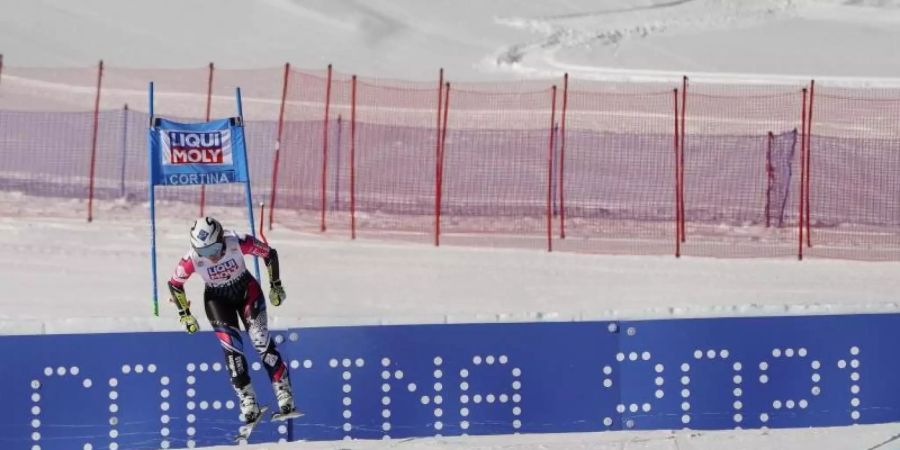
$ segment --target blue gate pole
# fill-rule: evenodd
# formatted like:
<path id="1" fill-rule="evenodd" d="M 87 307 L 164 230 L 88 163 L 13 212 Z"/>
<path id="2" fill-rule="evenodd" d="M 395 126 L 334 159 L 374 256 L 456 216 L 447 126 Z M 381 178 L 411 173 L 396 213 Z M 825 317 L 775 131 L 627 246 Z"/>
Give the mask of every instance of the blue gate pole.
<path id="1" fill-rule="evenodd" d="M 246 133 L 244 136 L 244 165 L 246 173 L 245 192 L 249 223 L 252 236 L 256 237 L 254 221 L 254 216 L 252 204 L 252 194 L 248 160 L 247 153 L 248 151 L 246 143 Z M 240 87 L 236 87 L 236 99 L 238 115 L 240 119 L 240 125 L 243 130 L 244 127 L 244 122 L 242 110 L 242 103 Z M 260 270 L 258 257 L 254 257 L 254 263 L 256 278 L 261 282 Z"/>
<path id="2" fill-rule="evenodd" d="M 150 251 L 151 257 L 151 282 L 153 297 L 153 310 L 154 316 L 159 316 L 157 280 L 156 236 L 155 209 L 154 168 L 153 152 L 150 147 L 151 141 L 150 135 L 153 131 L 154 117 L 154 84 L 150 81 L 149 88 L 149 107 L 150 121 L 148 135 L 148 172 L 149 176 L 148 183 L 150 212 L 151 230 L 151 247 Z"/>

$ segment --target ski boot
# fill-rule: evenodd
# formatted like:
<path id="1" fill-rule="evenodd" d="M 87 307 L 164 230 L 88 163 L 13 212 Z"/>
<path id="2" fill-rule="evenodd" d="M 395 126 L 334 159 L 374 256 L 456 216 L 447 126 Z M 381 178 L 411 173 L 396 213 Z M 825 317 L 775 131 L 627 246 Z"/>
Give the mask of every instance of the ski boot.
<path id="1" fill-rule="evenodd" d="M 277 413 L 273 414 L 272 420 L 285 420 L 301 416 L 303 414 L 296 410 L 294 402 L 291 384 L 288 377 L 284 376 L 281 380 L 275 381 L 272 383 L 279 410 Z"/>
<path id="2" fill-rule="evenodd" d="M 257 422 L 261 414 L 260 408 L 258 404 L 255 391 L 252 384 L 248 384 L 242 388 L 235 388 L 239 401 L 241 414 L 244 416 L 244 422 L 248 424 Z"/>
<path id="3" fill-rule="evenodd" d="M 248 384 L 242 388 L 235 388 L 240 402 L 240 409 L 244 422 L 239 429 L 237 435 L 234 439 L 235 443 L 246 442 L 257 425 L 262 421 L 263 415 L 267 408 L 265 407 L 260 408 L 257 401 L 255 392 L 251 384 Z"/>

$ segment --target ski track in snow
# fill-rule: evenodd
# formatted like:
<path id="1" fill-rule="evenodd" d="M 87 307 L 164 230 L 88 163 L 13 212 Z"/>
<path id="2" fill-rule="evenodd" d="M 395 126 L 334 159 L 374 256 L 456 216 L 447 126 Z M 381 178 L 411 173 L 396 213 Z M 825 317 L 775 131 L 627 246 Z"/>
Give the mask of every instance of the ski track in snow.
<path id="1" fill-rule="evenodd" d="M 517 17 L 501 17 L 496 19 L 496 23 L 514 28 L 527 30 L 545 36 L 536 42 L 515 44 L 499 52 L 496 58 L 497 66 L 520 64 L 527 70 L 528 66 L 553 65 L 553 54 L 563 48 L 587 45 L 601 45 L 614 46 L 626 39 L 640 39 L 663 33 L 673 33 L 686 30 L 696 32 L 714 29 L 744 27 L 767 20 L 771 20 L 794 15 L 796 11 L 796 2 L 789 0 L 769 0 L 739 3 L 725 2 L 718 0 L 677 0 L 641 6 L 531 18 Z"/>
<path id="2" fill-rule="evenodd" d="M 503 16 L 494 18 L 495 24 L 539 35 L 536 39 L 505 46 L 492 55 L 485 57 L 480 65 L 485 71 L 497 71 L 537 78 L 554 77 L 563 72 L 582 79 L 625 81 L 654 81 L 667 82 L 678 79 L 686 72 L 695 80 L 725 83 L 782 84 L 808 81 L 809 76 L 727 73 L 717 73 L 706 71 L 690 71 L 688 67 L 705 66 L 684 55 L 652 44 L 652 38 L 663 36 L 694 35 L 723 30 L 739 30 L 790 19 L 840 20 L 847 15 L 847 22 L 859 20 L 875 22 L 886 21 L 900 27 L 900 15 L 895 14 L 900 5 L 896 0 L 819 0 L 762 0 L 749 2 L 733 2 L 725 0 L 677 0 L 673 1 L 655 1 L 646 5 L 632 6 L 632 2 L 623 2 L 621 6 L 600 10 L 540 16 Z M 650 51 L 680 62 L 686 69 L 679 71 L 652 69 L 626 69 L 618 65 L 589 64 L 574 62 L 559 54 L 565 51 L 586 51 L 589 56 L 591 49 L 608 47 L 616 59 L 622 44 L 639 42 Z M 876 79 L 871 77 L 830 77 L 825 74 L 812 74 L 819 81 L 830 85 L 856 87 L 868 86 L 889 87 L 900 86 L 899 78 Z"/>

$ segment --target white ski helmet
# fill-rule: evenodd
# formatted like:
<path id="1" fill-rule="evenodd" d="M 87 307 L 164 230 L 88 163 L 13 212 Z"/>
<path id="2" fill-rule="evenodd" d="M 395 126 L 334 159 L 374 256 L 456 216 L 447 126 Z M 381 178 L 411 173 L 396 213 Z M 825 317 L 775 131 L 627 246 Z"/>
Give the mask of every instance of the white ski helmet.
<path id="1" fill-rule="evenodd" d="M 190 238 L 192 247 L 199 256 L 206 257 L 216 256 L 222 253 L 224 245 L 224 231 L 222 226 L 216 219 L 209 217 L 203 217 L 196 220 L 192 226 L 190 232 Z"/>

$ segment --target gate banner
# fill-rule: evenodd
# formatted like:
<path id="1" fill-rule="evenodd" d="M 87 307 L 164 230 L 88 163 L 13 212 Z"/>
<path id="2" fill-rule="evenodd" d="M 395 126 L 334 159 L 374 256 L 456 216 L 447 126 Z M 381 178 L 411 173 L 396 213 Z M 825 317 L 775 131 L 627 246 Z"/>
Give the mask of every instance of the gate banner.
<path id="1" fill-rule="evenodd" d="M 202 123 L 181 123 L 161 118 L 155 118 L 153 126 L 149 130 L 149 142 L 152 163 L 151 172 L 151 181 L 153 185 L 187 185 L 247 182 L 249 178 L 246 165 L 244 132 L 239 118 L 231 118 Z"/>

